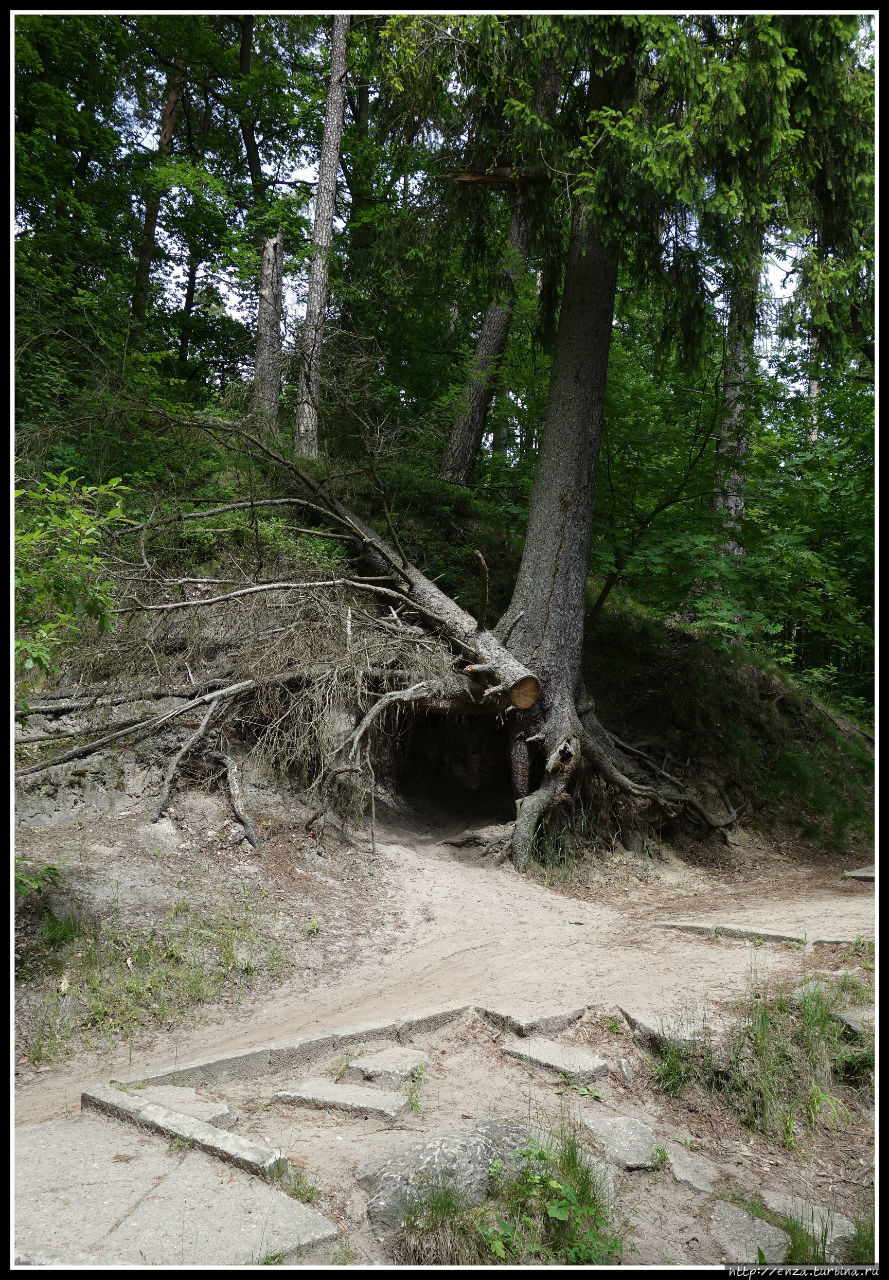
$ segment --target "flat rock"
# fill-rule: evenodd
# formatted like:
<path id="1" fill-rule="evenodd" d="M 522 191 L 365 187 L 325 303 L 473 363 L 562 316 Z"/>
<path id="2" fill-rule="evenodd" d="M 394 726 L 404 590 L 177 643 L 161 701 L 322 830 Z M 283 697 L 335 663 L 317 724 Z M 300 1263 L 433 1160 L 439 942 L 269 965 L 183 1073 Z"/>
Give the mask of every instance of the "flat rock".
<path id="1" fill-rule="evenodd" d="M 405 1046 L 398 1046 L 362 1056 L 350 1063 L 341 1079 L 348 1081 L 363 1081 L 384 1089 L 395 1090 L 408 1081 L 416 1077 L 431 1064 L 428 1054 Z"/>
<path id="2" fill-rule="evenodd" d="M 525 1060 L 536 1066 L 540 1066 L 564 1074 L 570 1074 L 574 1082 L 581 1084 L 588 1083 L 607 1073 L 609 1069 L 607 1061 L 585 1048 L 561 1043 L 534 1036 L 525 1039 L 515 1038 L 501 1045 L 502 1051 L 509 1056 Z"/>
<path id="3" fill-rule="evenodd" d="M 300 1251 L 337 1238 L 338 1228 L 316 1210 L 293 1199 L 278 1188 L 242 1170 L 229 1167 L 221 1177 L 219 1162 L 201 1151 L 185 1149 L 171 1156 L 167 1139 L 88 1112 L 66 1119 L 15 1127 L 15 1252 L 25 1265 L 182 1269 L 243 1267 L 277 1255 L 296 1261 Z"/>
<path id="4" fill-rule="evenodd" d="M 583 1115 L 583 1122 L 602 1146 L 606 1160 L 624 1170 L 644 1169 L 649 1170 L 656 1168 L 655 1148 L 659 1145 L 653 1131 L 643 1122 L 634 1118 L 625 1117 L 607 1118 L 594 1115 Z"/>
<path id="5" fill-rule="evenodd" d="M 139 1095 L 148 1102 L 152 1102 L 226 1130 L 232 1129 L 237 1121 L 237 1117 L 225 1103 L 201 1099 L 193 1088 L 170 1086 L 152 1086 L 139 1091 Z"/>
<path id="6" fill-rule="evenodd" d="M 513 1005 L 506 1009 L 491 1009 L 476 1006 L 476 1011 L 481 1017 L 499 1029 L 509 1031 L 522 1037 L 557 1034 L 578 1022 L 585 1012 L 585 1007 L 541 1013 L 537 1009 Z"/>
<path id="7" fill-rule="evenodd" d="M 874 882 L 875 878 L 875 864 L 852 871 L 847 871 L 843 873 L 843 878 L 869 882 Z"/>
<path id="8" fill-rule="evenodd" d="M 271 1101 L 340 1112 L 344 1114 L 365 1118 L 377 1118 L 389 1121 L 397 1120 L 408 1107 L 408 1099 L 404 1094 L 382 1089 L 334 1083 L 322 1077 L 301 1082 L 289 1089 L 276 1092 Z"/>
<path id="9" fill-rule="evenodd" d="M 689 1151 L 680 1144 L 668 1141 L 665 1145 L 668 1152 L 672 1174 L 677 1184 L 689 1187 L 705 1194 L 710 1194 L 713 1190 L 713 1177 L 715 1172 L 708 1162 L 692 1155 Z"/>
<path id="10" fill-rule="evenodd" d="M 823 1239 L 828 1248 L 833 1251 L 854 1239 L 856 1228 L 849 1219 L 834 1211 L 814 1204 L 802 1198 L 787 1194 L 771 1191 L 763 1191 L 762 1196 L 763 1203 L 774 1212 L 791 1216 L 813 1235 L 818 1243 Z"/>
<path id="11" fill-rule="evenodd" d="M 447 1184 L 457 1187 L 471 1205 L 481 1204 L 492 1192 L 491 1165 L 500 1160 L 506 1179 L 518 1176 L 524 1166 L 525 1158 L 522 1153 L 533 1139 L 531 1130 L 511 1120 L 492 1120 L 478 1125 L 471 1131 L 428 1138 L 393 1155 L 373 1158 L 357 1170 L 357 1182 L 370 1196 L 366 1214 L 372 1222 L 389 1227 L 399 1226 L 411 1201 L 429 1187 Z"/>
<path id="12" fill-rule="evenodd" d="M 712 1050 L 718 1055 L 722 1053 L 730 1039 L 734 1024 L 731 1019 L 698 1009 L 680 1009 L 656 1020 L 651 1014 L 620 1007 L 620 1011 L 631 1027 L 634 1043 L 655 1053 L 661 1053 L 669 1042 L 689 1049 L 708 1041 Z"/>
<path id="13" fill-rule="evenodd" d="M 874 1031 L 875 1015 L 874 1006 L 855 1006 L 839 1011 L 837 1016 L 849 1030 L 858 1035 L 864 1035 Z"/>
<path id="14" fill-rule="evenodd" d="M 755 1217 L 738 1207 L 719 1200 L 711 1215 L 711 1235 L 716 1245 L 723 1250 L 726 1264 L 757 1265 L 761 1251 L 766 1263 L 773 1265 L 781 1265 L 791 1244 L 790 1235 Z"/>

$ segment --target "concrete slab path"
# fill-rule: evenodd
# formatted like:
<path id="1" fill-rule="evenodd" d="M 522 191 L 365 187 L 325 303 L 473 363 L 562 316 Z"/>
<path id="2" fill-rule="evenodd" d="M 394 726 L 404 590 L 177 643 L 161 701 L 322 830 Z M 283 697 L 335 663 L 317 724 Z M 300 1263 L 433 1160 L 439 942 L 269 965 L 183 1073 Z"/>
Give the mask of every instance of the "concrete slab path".
<path id="1" fill-rule="evenodd" d="M 289 1197 L 282 1190 L 197 1150 L 172 1148 L 166 1139 L 91 1113 L 38 1125 L 20 1125 L 15 1132 L 16 1258 L 20 1263 L 197 1267 L 257 1265 L 267 1258 L 295 1259 L 301 1251 L 337 1237 L 337 1227 L 315 1210 Z M 52 1241 L 65 1240 L 65 1258 L 56 1257 Z"/>

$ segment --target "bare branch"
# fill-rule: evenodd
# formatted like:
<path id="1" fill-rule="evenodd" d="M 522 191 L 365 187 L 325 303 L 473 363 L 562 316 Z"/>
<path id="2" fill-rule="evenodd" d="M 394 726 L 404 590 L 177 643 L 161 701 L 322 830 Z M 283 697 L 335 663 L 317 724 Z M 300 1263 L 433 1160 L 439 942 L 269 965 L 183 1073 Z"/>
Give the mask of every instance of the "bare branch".
<path id="1" fill-rule="evenodd" d="M 161 795 L 152 820 L 155 824 L 159 821 L 168 801 L 171 787 L 177 769 L 182 759 L 189 753 L 205 734 L 211 720 L 220 706 L 218 701 L 213 701 L 210 705 L 199 727 L 187 740 L 170 764 L 165 775 Z"/>

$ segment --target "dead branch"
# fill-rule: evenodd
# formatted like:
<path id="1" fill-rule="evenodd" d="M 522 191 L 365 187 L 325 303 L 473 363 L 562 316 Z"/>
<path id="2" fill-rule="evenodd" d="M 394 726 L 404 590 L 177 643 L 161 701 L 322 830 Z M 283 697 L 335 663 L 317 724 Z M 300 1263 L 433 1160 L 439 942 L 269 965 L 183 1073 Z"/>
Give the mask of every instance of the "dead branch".
<path id="1" fill-rule="evenodd" d="M 245 807 L 240 783 L 238 766 L 232 756 L 220 752 L 222 760 L 226 767 L 229 793 L 233 810 L 244 828 L 246 839 L 255 848 L 260 842 L 253 823 Z"/>
<path id="2" fill-rule="evenodd" d="M 486 631 L 487 622 L 489 587 L 489 578 L 488 567 L 481 551 L 477 549 L 473 552 L 479 563 L 481 578 L 480 599 L 478 625 L 480 631 Z"/>
<path id="3" fill-rule="evenodd" d="M 195 746 L 205 734 L 211 720 L 220 706 L 218 701 L 213 701 L 210 705 L 200 725 L 193 734 L 189 737 L 171 762 L 165 775 L 160 798 L 152 820 L 155 824 L 159 821 L 168 801 L 172 783 L 178 767 L 183 758 L 191 752 Z"/>
<path id="4" fill-rule="evenodd" d="M 226 504 L 203 511 L 186 513 L 157 520 L 149 520 L 137 525 L 131 525 L 114 532 L 111 536 L 116 538 L 135 533 L 140 533 L 140 548 L 145 546 L 142 540 L 146 531 L 152 532 L 156 529 L 188 520 L 205 519 L 231 511 L 273 506 L 300 506 L 317 512 L 328 519 L 332 519 L 337 523 L 346 523 L 325 506 L 320 506 L 299 497 L 256 499 Z M 307 532 L 324 536 L 321 531 L 303 530 Z M 351 532 L 345 535 L 332 535 L 356 538 L 355 534 Z"/>
<path id="5" fill-rule="evenodd" d="M 398 702 L 412 702 L 424 697 L 433 687 L 431 682 L 423 681 L 416 684 L 407 689 L 392 691 L 383 695 L 365 716 L 351 735 L 339 748 L 337 754 L 349 747 L 350 751 L 350 758 L 354 757 L 362 737 L 373 721 L 386 707 Z"/>
<path id="6" fill-rule="evenodd" d="M 306 680 L 305 672 L 285 672 L 262 680 L 250 679 L 219 690 L 208 692 L 161 716 L 149 718 L 136 724 L 95 740 L 81 747 L 39 763 L 16 771 L 14 775 L 15 779 L 93 754 L 108 743 L 132 734 L 138 734 L 136 742 L 151 736 L 163 725 L 197 707 L 222 698 L 228 699 L 274 683 L 285 684 L 294 681 Z"/>

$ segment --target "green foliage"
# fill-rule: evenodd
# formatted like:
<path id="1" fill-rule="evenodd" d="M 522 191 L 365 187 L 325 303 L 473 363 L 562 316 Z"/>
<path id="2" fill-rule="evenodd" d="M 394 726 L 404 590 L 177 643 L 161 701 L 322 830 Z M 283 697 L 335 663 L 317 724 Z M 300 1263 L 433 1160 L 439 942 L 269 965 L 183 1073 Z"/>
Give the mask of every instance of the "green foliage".
<path id="1" fill-rule="evenodd" d="M 736 1010 L 737 1029 L 719 1045 L 714 1045 L 707 1030 L 692 1036 L 668 1031 L 663 1035 L 654 1076 L 658 1087 L 677 1097 L 693 1081 L 724 1100 L 744 1126 L 767 1135 L 781 1137 L 786 1147 L 796 1148 L 804 1119 L 811 1131 L 820 1127 L 847 1128 L 851 1121 L 849 1104 L 830 1090 L 849 1080 L 849 1063 L 861 1072 L 853 1077 L 860 1088 L 868 1085 L 867 1067 L 860 1057 L 850 1057 L 839 1012 L 844 997 L 841 986 L 824 979 L 796 996 L 782 985 L 754 985 Z M 872 1045 L 859 1046 L 865 1054 Z"/>
<path id="2" fill-rule="evenodd" d="M 113 595 L 104 560 L 98 550 L 104 531 L 124 519 L 121 494 L 126 488 L 118 478 L 101 485 L 84 485 L 66 471 L 58 474 L 44 472 L 44 479 L 28 487 L 17 489 L 15 585 L 17 637 L 15 643 L 16 668 L 23 673 L 35 668 L 46 676 L 60 669 L 59 646 L 80 636 L 88 618 L 100 632 L 111 626 Z"/>
<path id="3" fill-rule="evenodd" d="M 21 960 L 19 978 L 33 984 L 38 998 L 34 1020 L 27 1033 L 27 1052 L 31 1063 L 60 1060 L 97 1034 L 114 1039 L 130 1037 L 140 1027 L 175 1024 L 194 1017 L 199 1007 L 226 994 L 237 999 L 263 971 L 283 977 L 288 967 L 276 950 L 256 938 L 250 903 L 203 916 L 184 901 L 173 906 L 168 916 L 149 930 L 122 927 L 115 919 L 95 925 L 41 911 L 38 897 L 36 927 L 29 935 Z"/>
<path id="4" fill-rule="evenodd" d="M 40 896 L 46 889 L 58 884 L 62 868 L 54 864 L 47 864 L 43 866 L 36 866 L 23 855 L 16 855 L 14 861 L 14 890 L 17 897 L 24 898 Z"/>
<path id="5" fill-rule="evenodd" d="M 399 1260 L 415 1265 L 608 1265 L 622 1260 L 624 1246 L 611 1221 L 611 1204 L 600 1173 L 590 1160 L 573 1131 L 564 1130 L 547 1147 L 534 1142 L 523 1154 L 525 1168 L 513 1179 L 504 1178 L 502 1164 L 492 1168 L 493 1195 L 482 1206 L 470 1207 L 461 1192 L 448 1182 L 417 1192 L 406 1208 L 395 1246 Z"/>

